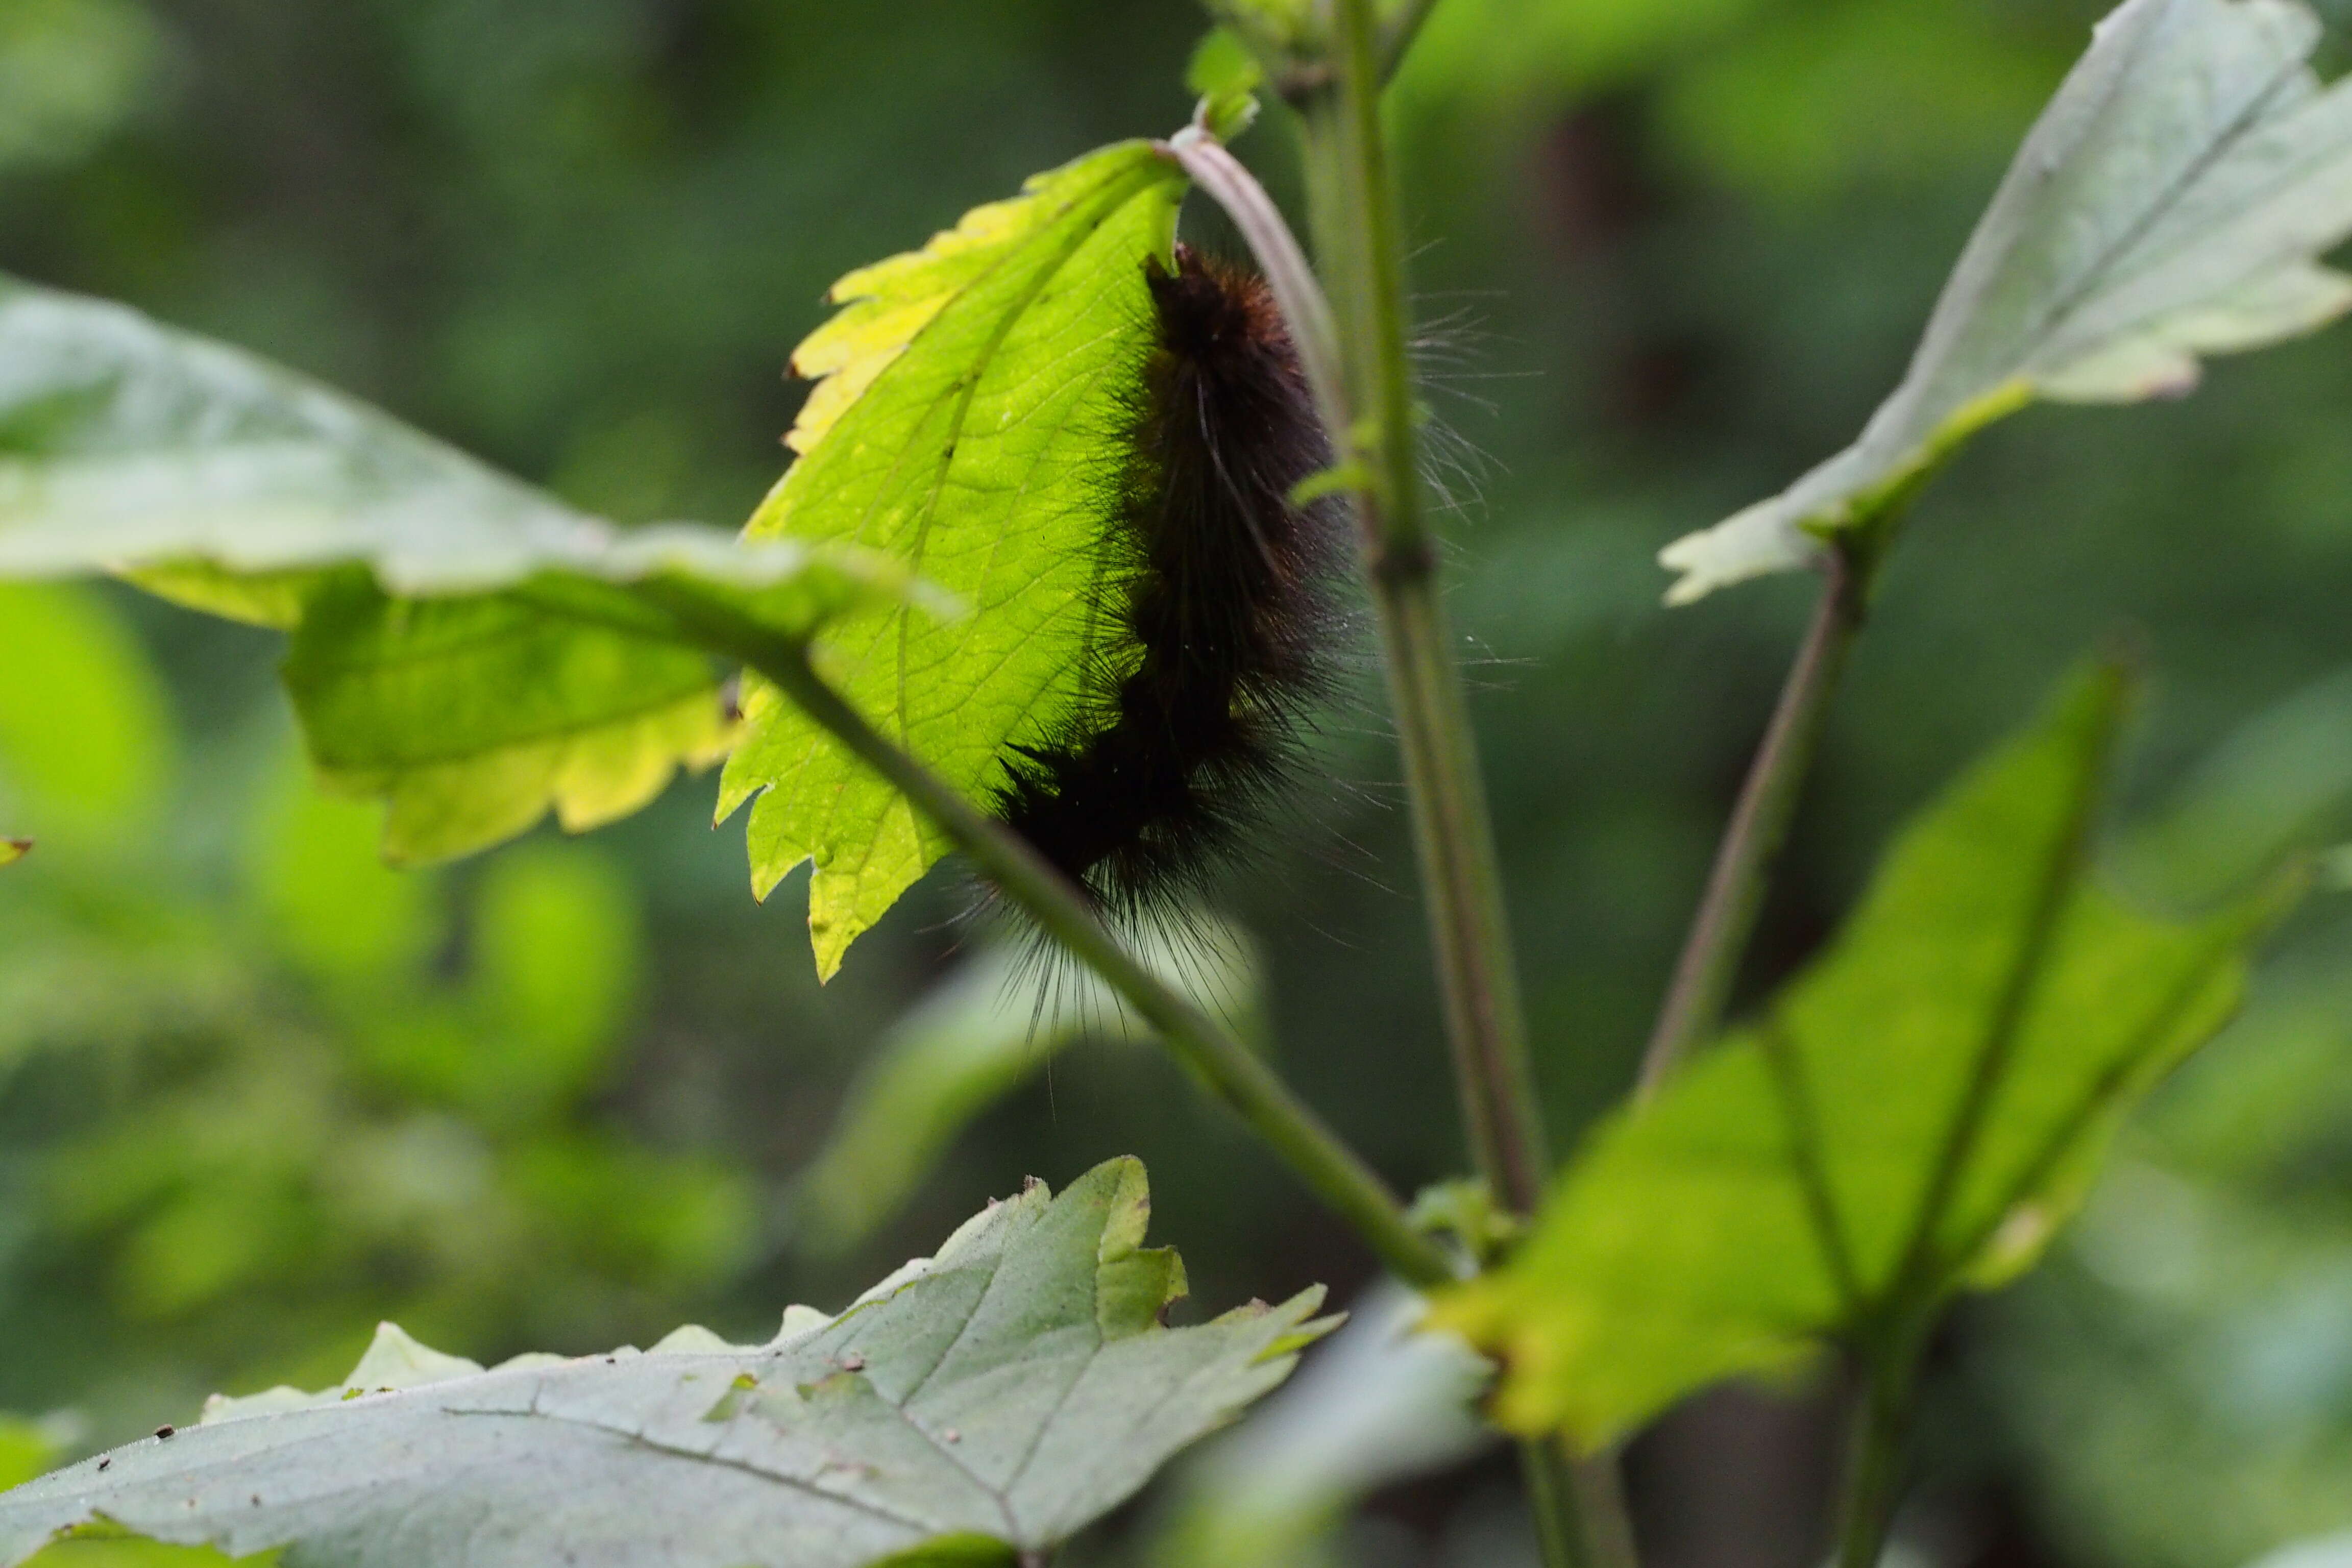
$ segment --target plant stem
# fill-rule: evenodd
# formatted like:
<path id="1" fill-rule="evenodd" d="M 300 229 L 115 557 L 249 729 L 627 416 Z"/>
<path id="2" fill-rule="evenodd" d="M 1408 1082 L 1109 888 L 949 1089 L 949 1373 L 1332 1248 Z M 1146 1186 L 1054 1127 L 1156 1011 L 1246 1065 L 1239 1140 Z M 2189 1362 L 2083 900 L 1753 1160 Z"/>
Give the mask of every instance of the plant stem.
<path id="1" fill-rule="evenodd" d="M 1356 500 L 1366 571 L 1380 625 L 1466 1136 L 1482 1173 L 1500 1202 L 1517 1214 L 1533 1213 L 1549 1175 L 1549 1154 L 1535 1084 L 1494 836 L 1465 693 L 1437 588 L 1437 550 L 1422 503 L 1402 226 L 1381 113 L 1381 87 L 1427 7 L 1412 2 L 1383 47 L 1370 0 L 1335 0 L 1336 89 L 1306 106 L 1308 184 L 1325 266 L 1339 279 L 1338 325 L 1344 394 L 1356 417 L 1331 420 L 1334 445 L 1357 474 Z M 1571 1468 L 1549 1442 L 1520 1446 L 1538 1538 L 1550 1568 L 1616 1568 L 1633 1560 L 1614 1460 Z"/>
<path id="2" fill-rule="evenodd" d="M 1412 453 L 1409 370 L 1404 362 L 1401 274 L 1359 282 L 1352 298 L 1374 298 L 1382 287 L 1400 298 L 1394 310 L 1351 336 L 1352 356 L 1343 353 L 1330 301 L 1282 216 L 1255 179 L 1213 138 L 1189 129 L 1165 144 L 1198 186 L 1220 203 L 1249 242 L 1282 309 L 1311 390 L 1338 451 L 1360 483 L 1355 500 L 1381 629 L 1436 942 L 1466 1128 L 1477 1166 L 1499 1196 L 1518 1213 L 1532 1211 L 1548 1173 L 1483 790 L 1435 589 L 1434 550 L 1420 514 Z M 1360 448 L 1353 409 L 1365 405 L 1366 384 L 1403 394 L 1402 416 L 1385 389 L 1372 395 L 1391 409 L 1370 451 Z M 1310 110 L 1310 152 L 1333 153 L 1340 138 L 1311 128 L 1330 119 L 1328 103 Z M 1335 237 L 1329 250 L 1361 256 L 1368 241 L 1354 235 Z M 1325 155 L 1317 185 L 1335 184 L 1341 160 Z M 1393 344 L 1393 353 L 1367 349 L 1368 338 Z M 1357 203 L 1319 201 L 1326 209 Z"/>
<path id="3" fill-rule="evenodd" d="M 1891 1530 L 1901 1489 L 1905 1448 L 1921 1338 L 1915 1334 L 1904 1336 L 1906 1342 L 1881 1344 L 1871 1349 L 1864 1359 L 1864 1384 L 1857 1399 L 1839 1516 L 1837 1568 L 1876 1568 Z"/>
<path id="4" fill-rule="evenodd" d="M 1518 1445 L 1522 1477 L 1538 1542 L 1540 1560 L 1549 1568 L 1630 1568 L 1635 1562 L 1614 1463 L 1576 1463 L 1557 1441 L 1526 1440 Z"/>
<path id="5" fill-rule="evenodd" d="M 1355 469 L 1366 569 L 1380 626 L 1466 1132 L 1480 1172 L 1513 1212 L 1533 1212 L 1549 1173 L 1490 823 L 1460 679 L 1436 588 L 1436 551 L 1421 502 L 1400 226 L 1379 107 L 1380 77 L 1370 0 L 1339 0 L 1337 93 L 1307 107 L 1309 190 L 1318 209 L 1326 265 L 1340 286 L 1335 290 L 1346 396 L 1357 417 L 1334 426 L 1334 441 Z"/>
<path id="6" fill-rule="evenodd" d="M 1378 1175 L 1261 1059 L 1224 1027 L 1150 971 L 1121 945 L 1079 893 L 1024 839 L 989 817 L 906 751 L 887 739 L 817 675 L 803 647 L 754 628 L 723 605 L 674 584 L 646 584 L 638 591 L 692 631 L 700 645 L 734 657 L 781 689 L 812 719 L 901 792 L 1045 931 L 1100 976 L 1159 1032 L 1177 1056 L 1249 1124 L 1324 1202 L 1353 1226 L 1386 1265 L 1406 1282 L 1425 1288 L 1453 1280 L 1457 1273 L 1444 1250 L 1408 1223 L 1402 1205 Z"/>
<path id="7" fill-rule="evenodd" d="M 1416 812 L 1415 823 L 1449 1004 L 1448 1021 L 1466 1125 L 1479 1168 L 1502 1199 L 1520 1213 L 1533 1209 L 1545 1165 L 1539 1117 L 1529 1075 L 1483 794 L 1434 595 L 1433 552 L 1423 544 L 1419 584 L 1391 571 L 1371 573 Z M 1221 204 L 1253 248 L 1282 310 L 1335 448 L 1368 473 L 1364 457 L 1350 447 L 1356 426 L 1330 303 L 1286 223 L 1257 181 L 1211 136 L 1187 130 L 1166 145 L 1198 186 Z M 1619 1568 L 1635 1562 L 1617 1468 L 1606 1459 L 1573 1466 L 1550 1444 L 1521 1444 L 1523 1473 L 1547 1568 Z M 1480 900 L 1455 897 L 1441 907 L 1441 892 L 1458 884 L 1433 866 L 1433 842 L 1459 842 L 1445 825 L 1467 828 L 1469 860 L 1483 862 L 1487 921 L 1468 918 Z M 1386 516 L 1376 483 L 1356 496 L 1369 561 L 1383 559 Z M 1494 1031 L 1478 1020 L 1499 1005 L 1505 1032 L 1499 1071 L 1489 1071 L 1475 1040 Z M 1317 134 L 1310 116 L 1309 153 L 1330 169 L 1334 138 Z M 1500 964 L 1499 985 L 1481 979 L 1483 953 Z M 1454 1007 L 1456 995 L 1483 999 L 1485 1009 Z M 1449 806 L 1429 806 L 1450 780 Z M 1497 1126 L 1517 1126 L 1514 1137 L 1497 1136 Z M 1499 1118 L 1489 1109 L 1499 1098 L 1507 1114 Z"/>
<path id="8" fill-rule="evenodd" d="M 1843 549 L 1832 548 L 1823 567 L 1826 579 L 1811 626 L 1787 679 L 1767 734 L 1745 781 L 1642 1064 L 1637 1095 L 1649 1098 L 1693 1047 L 1717 1031 L 1761 907 L 1769 874 L 1784 846 L 1821 736 L 1829 704 L 1863 619 L 1867 584 Z"/>

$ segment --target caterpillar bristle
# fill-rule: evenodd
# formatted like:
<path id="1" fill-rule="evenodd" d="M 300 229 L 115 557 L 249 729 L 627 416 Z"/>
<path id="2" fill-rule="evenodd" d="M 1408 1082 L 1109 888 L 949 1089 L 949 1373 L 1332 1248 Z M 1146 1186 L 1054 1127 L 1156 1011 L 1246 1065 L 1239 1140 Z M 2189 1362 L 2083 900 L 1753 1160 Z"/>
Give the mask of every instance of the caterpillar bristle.
<path id="1" fill-rule="evenodd" d="M 1295 508 L 1288 498 L 1299 481 L 1330 466 L 1330 450 L 1277 307 L 1262 278 L 1180 245 L 1172 266 L 1146 264 L 1154 338 L 1119 437 L 1125 463 L 1106 494 L 1108 525 L 1088 624 L 1102 628 L 1082 656 L 1080 700 L 1048 736 L 1008 748 L 994 811 L 1117 923 L 1135 929 L 1180 921 L 1295 783 L 1313 707 L 1338 684 L 1336 584 L 1347 559 L 1344 513 L 1328 500 Z"/>

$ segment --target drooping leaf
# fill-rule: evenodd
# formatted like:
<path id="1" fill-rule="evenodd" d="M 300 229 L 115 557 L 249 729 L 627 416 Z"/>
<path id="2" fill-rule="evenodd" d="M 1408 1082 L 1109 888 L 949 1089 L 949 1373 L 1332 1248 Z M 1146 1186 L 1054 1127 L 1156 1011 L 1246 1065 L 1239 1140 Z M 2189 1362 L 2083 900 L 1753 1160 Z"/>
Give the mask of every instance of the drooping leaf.
<path id="1" fill-rule="evenodd" d="M 1452 1335 L 1413 1332 L 1427 1306 L 1421 1298 L 1391 1282 L 1351 1307 L 1349 1322 L 1300 1377 L 1265 1405 L 1247 1426 L 1209 1446 L 1176 1474 L 1174 1509 L 1144 1555 L 1151 1568 L 1293 1568 L 1327 1560 L 1318 1551 L 1358 1503 L 1381 1488 L 1459 1463 L 1497 1440 L 1475 1408 L 1495 1369 Z"/>
<path id="2" fill-rule="evenodd" d="M 867 1237 L 911 1196 L 954 1137 L 973 1120 L 1046 1066 L 1055 1053 L 1090 1033 L 1131 1037 L 1145 1028 L 1091 971 L 1062 971 L 1008 947 L 984 952 L 912 1007 L 877 1042 L 854 1084 L 825 1144 L 794 1185 L 794 1216 L 802 1243 L 818 1251 L 841 1251 Z M 1254 1008 L 1257 982 L 1254 955 L 1242 933 L 1220 924 L 1206 924 L 1177 939 L 1140 942 L 1138 957 L 1206 1008 L 1228 1016 Z"/>
<path id="3" fill-rule="evenodd" d="M 2078 682 L 2039 724 L 1969 773 L 1904 836 L 1829 952 L 1769 1005 L 1763 1018 L 1681 1071 L 1654 1102 L 1609 1122 L 1559 1182 L 1526 1247 L 1504 1269 L 1442 1301 L 1439 1317 L 1506 1362 L 1501 1417 L 1522 1431 L 1562 1427 L 1581 1445 L 1601 1447 L 1710 1381 L 1800 1364 L 1829 1335 L 1922 1321 L 1959 1290 L 2000 1284 L 2028 1268 L 2074 1206 L 2117 1122 L 2143 1091 L 2220 1027 L 2236 1003 L 2249 942 L 2276 911 L 2273 895 L 2188 923 L 2163 923 L 2126 908 L 2088 874 L 2086 855 L 2127 683 L 2108 668 Z"/>
<path id="4" fill-rule="evenodd" d="M 718 673 L 710 656 L 669 640 L 552 616 L 529 598 L 509 595 L 417 601 L 389 598 L 362 577 L 336 576 L 310 592 L 283 671 L 313 762 L 331 788 L 388 801 L 383 850 L 394 863 L 424 863 L 469 853 L 525 831 L 552 808 L 567 831 L 582 832 L 629 815 L 660 793 L 679 767 L 703 768 L 724 755 L 734 731 L 717 689 Z"/>
<path id="5" fill-rule="evenodd" d="M 682 1329 L 651 1350 L 583 1358 L 523 1357 L 493 1370 L 425 1349 L 388 1325 L 343 1387 L 311 1395 L 289 1389 L 213 1405 L 202 1426 L 128 1446 L 0 1496 L 0 1561 L 17 1563 L 49 1539 L 101 1520 L 168 1542 L 215 1544 L 236 1555 L 285 1544 L 296 1564 L 528 1568 L 565 1560 L 681 1568 L 857 1568 L 879 1563 L 1010 1563 L 1015 1552 L 1047 1551 L 1130 1495 L 1173 1454 L 1284 1381 L 1302 1347 L 1329 1330 L 1315 1289 L 1272 1309 L 1256 1303 L 1195 1328 L 1164 1329 L 1160 1311 L 1185 1289 L 1176 1255 L 1140 1247 L 1150 1204 L 1141 1166 L 1120 1159 L 1088 1173 L 1056 1199 L 1039 1184 L 967 1222 L 933 1258 L 908 1264 L 834 1319 L 797 1307 L 766 1346 L 731 1347 L 702 1329 Z"/>
<path id="6" fill-rule="evenodd" d="M 1906 378 L 1854 444 L 1779 495 L 1667 547 L 1661 561 L 1680 575 L 1668 602 L 1686 604 L 1732 582 L 1806 564 L 1827 534 L 1867 529 L 1890 516 L 1943 459 L 1980 427 L 2038 399 L 2126 403 L 2189 390 L 2202 356 L 2260 347 L 2305 332 L 2352 309 L 2352 280 L 2318 264 L 2352 229 L 2352 79 L 2324 87 L 2307 64 L 2322 26 L 2300 0 L 2129 0 L 2110 16 L 2031 134 L 1955 269 Z"/>
<path id="7" fill-rule="evenodd" d="M 844 308 L 795 351 L 794 369 L 819 381 L 789 439 L 802 456 L 750 521 L 747 537 L 851 543 L 887 552 L 971 608 L 970 617 L 944 626 L 885 606 L 831 629 L 822 644 L 825 674 L 883 731 L 974 799 L 1001 784 L 1009 747 L 1041 741 L 1079 697 L 1092 597 L 1127 412 L 1132 407 L 1150 336 L 1145 260 L 1168 254 L 1182 175 L 1144 142 L 1109 147 L 1033 180 L 1019 198 L 979 208 L 924 247 L 846 276 L 831 293 Z M 721 816 L 755 796 L 749 830 L 754 890 L 762 897 L 801 862 L 814 861 L 809 919 L 821 975 L 835 973 L 848 945 L 946 852 L 946 840 L 899 795 L 772 689 L 755 681 L 746 696 L 747 736 L 727 763 Z"/>
<path id="8" fill-rule="evenodd" d="M 0 279 L 0 579 L 117 572 L 184 605 L 293 633 L 289 679 L 315 759 L 331 783 L 392 802 L 387 847 L 396 859 L 422 860 L 465 853 L 520 831 L 551 808 L 574 830 L 597 825 L 641 806 L 683 765 L 713 762 L 730 738 L 713 660 L 673 615 L 630 590 L 643 584 L 691 591 L 765 633 L 797 640 L 850 605 L 897 595 L 905 574 L 872 557 L 792 542 L 746 544 L 688 524 L 624 531 L 580 513 L 370 408 L 231 348 L 165 328 L 128 309 Z"/>

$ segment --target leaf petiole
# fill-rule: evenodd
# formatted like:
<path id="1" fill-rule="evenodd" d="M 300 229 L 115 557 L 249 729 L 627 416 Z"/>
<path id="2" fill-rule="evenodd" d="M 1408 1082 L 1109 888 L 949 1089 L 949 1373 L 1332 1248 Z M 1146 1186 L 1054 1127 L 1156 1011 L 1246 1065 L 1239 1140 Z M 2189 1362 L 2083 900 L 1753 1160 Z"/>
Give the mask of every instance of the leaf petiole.
<path id="1" fill-rule="evenodd" d="M 1215 1020 L 1161 980 L 1123 947 L 1074 889 L 1021 837 L 989 817 L 910 754 L 884 736 L 814 671 L 803 645 L 766 633 L 720 603 L 684 584 L 654 583 L 638 589 L 703 646 L 742 662 L 778 687 L 809 717 L 899 791 L 1047 932 L 1096 973 L 1159 1032 L 1171 1049 L 1251 1126 L 1324 1202 L 1351 1225 L 1389 1268 L 1408 1283 L 1426 1287 L 1453 1280 L 1459 1273 L 1444 1249 L 1412 1226 L 1402 1204 L 1381 1179 L 1262 1059 Z"/>
<path id="2" fill-rule="evenodd" d="M 1648 1100 L 1692 1049 L 1718 1032 L 1772 872 L 1784 847 L 1846 658 L 1862 626 L 1868 589 L 1865 573 L 1841 542 L 1829 549 L 1823 565 L 1825 580 L 1810 627 L 1784 684 L 1773 718 L 1743 785 L 1643 1060 L 1636 1094 Z"/>

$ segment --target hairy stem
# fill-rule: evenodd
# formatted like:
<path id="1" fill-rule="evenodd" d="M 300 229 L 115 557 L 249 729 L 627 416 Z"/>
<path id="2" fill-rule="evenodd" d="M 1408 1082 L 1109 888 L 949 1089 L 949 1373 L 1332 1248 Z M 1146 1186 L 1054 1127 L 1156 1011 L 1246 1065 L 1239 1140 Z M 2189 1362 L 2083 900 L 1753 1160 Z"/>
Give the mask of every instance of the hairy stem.
<path id="1" fill-rule="evenodd" d="M 1226 1028 L 1150 971 L 1120 944 L 1078 892 L 1024 839 L 991 818 L 875 727 L 816 674 L 804 647 L 757 630 L 724 607 L 677 585 L 647 584 L 638 591 L 677 619 L 701 645 L 734 657 L 778 687 L 811 718 L 898 789 L 1055 940 L 1101 977 L 1155 1029 L 1176 1055 L 1260 1136 L 1326 1204 L 1354 1227 L 1387 1267 L 1409 1283 L 1426 1288 L 1456 1277 L 1446 1253 L 1409 1224 L 1402 1205 L 1377 1174 L 1262 1060 Z"/>
<path id="2" fill-rule="evenodd" d="M 1533 1213 L 1550 1173 L 1545 1130 L 1535 1085 L 1494 835 L 1463 685 L 1438 590 L 1436 544 L 1422 500 L 1402 224 L 1381 110 L 1381 88 L 1427 7 L 1408 3 L 1402 29 L 1382 39 L 1370 0 L 1335 0 L 1335 87 L 1305 107 L 1308 184 L 1323 259 L 1339 282 L 1338 332 L 1343 391 L 1354 417 L 1332 421 L 1332 432 L 1354 486 L 1369 585 L 1378 614 L 1465 1131 L 1480 1169 L 1500 1201 L 1518 1214 Z M 1539 1541 L 1550 1568 L 1619 1568 L 1633 1559 L 1613 1459 L 1571 1468 L 1550 1443 L 1521 1445 Z"/>
<path id="3" fill-rule="evenodd" d="M 1641 1068 L 1638 1092 L 1644 1099 L 1656 1091 L 1678 1061 L 1718 1029 L 1762 904 L 1770 872 L 1783 847 L 1820 739 L 1828 708 L 1862 620 L 1866 584 L 1842 550 L 1832 549 L 1824 567 L 1826 578 L 1811 623 L 1784 685 L 1769 730 L 1748 773 L 1721 844 Z"/>
<path id="4" fill-rule="evenodd" d="M 1536 1202 L 1545 1164 L 1538 1110 L 1528 1074 L 1482 789 L 1435 598 L 1433 554 L 1424 548 L 1420 583 L 1375 569 L 1373 583 L 1416 810 L 1416 828 L 1449 1004 L 1448 1019 L 1467 1132 L 1480 1170 L 1505 1201 L 1525 1213 Z M 1194 129 L 1171 139 L 1167 151 L 1232 217 L 1256 256 L 1286 318 L 1334 446 L 1360 477 L 1374 475 L 1367 456 L 1349 445 L 1357 427 L 1330 303 L 1286 223 L 1257 181 L 1213 139 Z M 1617 1468 L 1606 1459 L 1574 1466 L 1549 1444 L 1528 1443 L 1521 1447 L 1522 1468 L 1547 1568 L 1617 1568 L 1635 1562 Z M 1484 861 L 1488 922 L 1474 918 L 1480 899 L 1459 893 L 1444 868 L 1463 857 L 1432 854 L 1433 842 L 1457 841 L 1466 828 L 1469 861 Z M 1369 560 L 1381 560 L 1384 509 L 1375 482 L 1356 494 Z M 1309 153 L 1328 169 L 1337 139 L 1315 133 L 1310 119 Z M 1500 1006 L 1508 1046 L 1494 1054 L 1475 1043 L 1495 1037 L 1493 1010 Z M 1486 954 L 1500 963 L 1501 990 L 1484 978 Z"/>
<path id="5" fill-rule="evenodd" d="M 1380 76 L 1370 0 L 1339 0 L 1337 91 L 1307 107 L 1309 187 L 1335 300 L 1348 413 L 1332 429 L 1352 479 L 1370 585 L 1380 626 L 1466 1131 L 1481 1173 L 1514 1212 L 1532 1212 L 1549 1175 L 1549 1161 L 1535 1090 L 1493 837 L 1462 684 L 1437 589 L 1436 548 L 1421 500 L 1400 222 L 1379 107 Z"/>
<path id="6" fill-rule="evenodd" d="M 1311 389 L 1351 482 L 1383 641 L 1434 934 L 1467 1134 L 1479 1169 L 1501 1198 L 1520 1213 L 1532 1211 L 1549 1166 L 1530 1073 L 1493 846 L 1468 721 L 1436 592 L 1434 549 L 1420 510 L 1399 267 L 1384 284 L 1399 297 L 1394 310 L 1354 328 L 1343 345 L 1331 302 L 1291 231 L 1258 182 L 1216 141 L 1194 128 L 1170 139 L 1166 151 L 1224 209 L 1251 246 L 1286 316 Z M 1310 106 L 1310 153 L 1319 154 L 1318 187 L 1339 184 L 1342 137 L 1330 129 L 1334 105 Z M 1391 407 L 1369 435 L 1352 412 L 1370 401 Z M 1350 299 L 1370 299 L 1384 285 L 1378 277 L 1351 279 Z M 1363 237 L 1340 235 L 1326 248 L 1341 254 L 1363 255 Z M 1318 205 L 1353 205 L 1339 196 Z"/>

